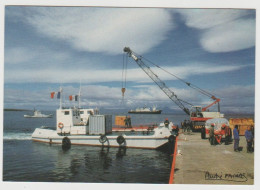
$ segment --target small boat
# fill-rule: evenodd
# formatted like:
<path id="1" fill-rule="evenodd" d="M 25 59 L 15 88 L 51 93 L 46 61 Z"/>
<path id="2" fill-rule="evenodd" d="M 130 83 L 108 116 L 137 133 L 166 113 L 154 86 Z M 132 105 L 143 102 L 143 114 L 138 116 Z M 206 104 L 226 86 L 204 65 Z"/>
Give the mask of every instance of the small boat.
<path id="1" fill-rule="evenodd" d="M 45 115 L 47 114 L 43 114 L 38 110 L 34 110 L 33 114 L 34 113 L 33 115 L 24 115 L 25 118 L 50 118 L 54 116 L 51 114 Z"/>
<path id="2" fill-rule="evenodd" d="M 161 114 L 162 110 L 157 110 L 155 106 L 153 106 L 152 110 L 149 108 L 145 106 L 142 108 L 136 108 L 138 109 L 128 111 L 128 113 L 133 114 Z"/>
<path id="3" fill-rule="evenodd" d="M 140 132 L 132 133 L 131 131 L 117 132 L 113 132 L 112 127 L 112 115 L 101 115 L 93 109 L 87 109 L 72 107 L 74 108 L 65 108 L 61 107 L 56 110 L 56 130 L 43 128 L 36 128 L 32 135 L 32 140 L 34 141 L 47 143 L 54 144 L 61 144 L 63 149 L 72 145 L 102 146 L 111 147 L 141 148 L 144 149 L 157 149 L 171 142 L 174 137 L 171 126 L 167 127 L 162 123 L 157 127 L 152 129 L 147 133 Z"/>

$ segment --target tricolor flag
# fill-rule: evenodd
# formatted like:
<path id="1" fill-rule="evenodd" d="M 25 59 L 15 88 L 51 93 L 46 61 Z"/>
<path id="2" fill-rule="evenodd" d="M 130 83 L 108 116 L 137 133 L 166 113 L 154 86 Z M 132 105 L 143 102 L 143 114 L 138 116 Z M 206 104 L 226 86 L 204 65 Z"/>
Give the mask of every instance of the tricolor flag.
<path id="1" fill-rule="evenodd" d="M 78 95 L 71 95 L 70 94 L 69 99 L 71 102 L 73 100 L 78 101 Z"/>
<path id="2" fill-rule="evenodd" d="M 75 95 L 75 101 L 78 101 L 78 95 Z"/>
<path id="3" fill-rule="evenodd" d="M 51 92 L 51 97 L 53 100 L 55 93 L 55 92 Z"/>
<path id="4" fill-rule="evenodd" d="M 57 99 L 60 99 L 60 96 L 61 92 L 58 92 L 57 97 Z"/>

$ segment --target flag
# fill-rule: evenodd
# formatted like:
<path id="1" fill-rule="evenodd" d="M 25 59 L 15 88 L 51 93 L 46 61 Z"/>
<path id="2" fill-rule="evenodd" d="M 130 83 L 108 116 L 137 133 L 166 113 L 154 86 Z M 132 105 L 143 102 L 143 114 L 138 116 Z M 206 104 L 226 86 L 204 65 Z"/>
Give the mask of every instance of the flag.
<path id="1" fill-rule="evenodd" d="M 61 92 L 58 92 L 57 97 L 57 99 L 60 99 L 60 96 Z"/>
<path id="2" fill-rule="evenodd" d="M 55 92 L 51 92 L 51 97 L 53 100 Z"/>
<path id="3" fill-rule="evenodd" d="M 75 101 L 78 101 L 78 95 L 75 95 Z"/>
<path id="4" fill-rule="evenodd" d="M 70 102 L 71 101 L 73 100 L 73 96 L 71 94 L 69 97 Z"/>

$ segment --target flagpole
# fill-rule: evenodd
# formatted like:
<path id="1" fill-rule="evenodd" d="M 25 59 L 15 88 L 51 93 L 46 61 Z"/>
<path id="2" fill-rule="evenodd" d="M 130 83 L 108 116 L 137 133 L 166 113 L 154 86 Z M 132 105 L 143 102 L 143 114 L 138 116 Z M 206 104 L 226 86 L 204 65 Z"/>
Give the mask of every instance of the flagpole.
<path id="1" fill-rule="evenodd" d="M 80 87 L 79 91 L 78 104 L 78 108 L 80 108 L 80 105 L 81 101 L 80 103 L 81 90 L 81 80 L 80 83 Z"/>
<path id="2" fill-rule="evenodd" d="M 62 109 L 62 88 L 60 86 L 60 109 Z"/>

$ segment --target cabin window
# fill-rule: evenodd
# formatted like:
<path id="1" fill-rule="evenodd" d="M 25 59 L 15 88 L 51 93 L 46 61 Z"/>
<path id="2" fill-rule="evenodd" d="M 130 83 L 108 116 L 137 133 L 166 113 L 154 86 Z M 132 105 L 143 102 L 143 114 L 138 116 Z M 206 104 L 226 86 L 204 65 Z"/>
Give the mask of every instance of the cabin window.
<path id="1" fill-rule="evenodd" d="M 65 111 L 64 114 L 65 115 L 69 115 L 71 113 L 69 111 Z"/>
<path id="2" fill-rule="evenodd" d="M 80 114 L 84 114 L 84 111 L 80 111 Z"/>

